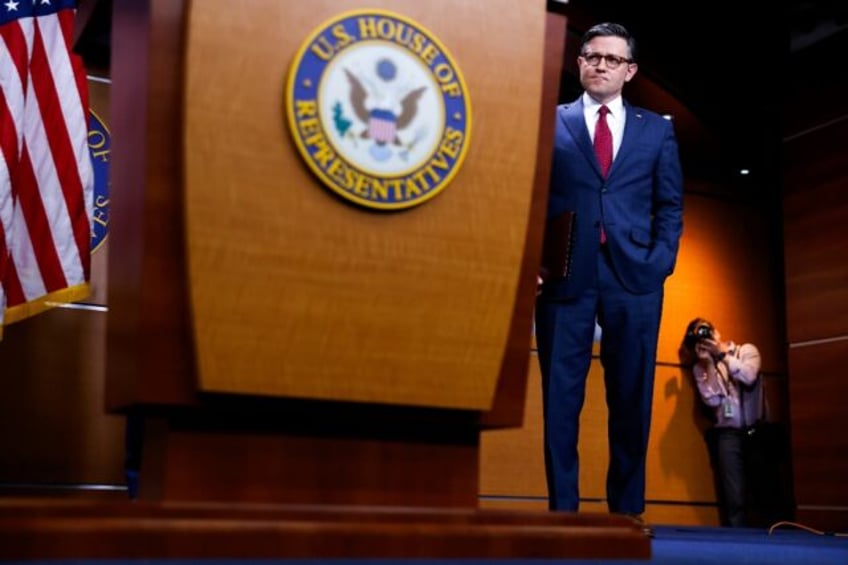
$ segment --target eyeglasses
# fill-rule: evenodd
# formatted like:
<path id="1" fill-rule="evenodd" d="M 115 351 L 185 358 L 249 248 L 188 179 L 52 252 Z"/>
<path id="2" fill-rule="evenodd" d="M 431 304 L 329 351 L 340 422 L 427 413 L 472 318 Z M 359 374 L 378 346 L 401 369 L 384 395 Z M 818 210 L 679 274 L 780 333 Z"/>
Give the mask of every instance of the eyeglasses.
<path id="1" fill-rule="evenodd" d="M 596 53 L 587 53 L 580 56 L 591 66 L 594 67 L 598 67 L 602 59 L 606 62 L 606 67 L 609 69 L 617 69 L 623 62 L 628 64 L 633 63 L 632 59 L 625 58 L 613 55 L 604 55 Z"/>

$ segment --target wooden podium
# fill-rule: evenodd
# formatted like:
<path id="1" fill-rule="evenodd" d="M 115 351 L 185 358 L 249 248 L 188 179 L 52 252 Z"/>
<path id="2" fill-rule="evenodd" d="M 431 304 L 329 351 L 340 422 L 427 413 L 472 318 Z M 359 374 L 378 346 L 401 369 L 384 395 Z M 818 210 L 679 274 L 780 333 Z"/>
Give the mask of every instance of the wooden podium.
<path id="1" fill-rule="evenodd" d="M 539 262 L 554 116 L 565 35 L 565 17 L 546 11 L 545 2 L 376 0 L 367 7 L 399 14 L 435 35 L 461 69 L 473 113 L 466 156 L 448 187 L 423 204 L 403 210 L 375 211 L 345 201 L 324 186 L 298 153 L 286 120 L 285 91 L 290 64 L 311 30 L 342 13 L 362 8 L 353 0 L 308 2 L 257 0 L 225 1 L 125 0 L 113 3 L 111 117 L 113 144 L 106 408 L 138 414 L 146 424 L 139 502 L 121 505 L 57 503 L 51 508 L 50 543 L 38 556 L 149 557 L 649 557 L 651 544 L 635 523 L 618 516 L 478 510 L 479 439 L 482 429 L 522 425 L 536 275 Z M 14 539 L 35 539 L 37 510 L 23 511 Z"/>

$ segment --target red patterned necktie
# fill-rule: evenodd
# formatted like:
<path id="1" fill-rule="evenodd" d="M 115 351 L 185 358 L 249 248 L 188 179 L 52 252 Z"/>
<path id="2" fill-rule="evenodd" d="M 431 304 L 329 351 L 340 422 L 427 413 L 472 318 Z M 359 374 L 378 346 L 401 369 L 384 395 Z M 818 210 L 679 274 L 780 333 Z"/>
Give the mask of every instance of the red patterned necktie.
<path id="1" fill-rule="evenodd" d="M 602 175 L 605 179 L 612 161 L 613 149 L 612 135 L 607 122 L 606 117 L 609 112 L 608 106 L 602 105 L 599 110 L 599 117 L 596 124 L 594 139 L 594 148 L 598 161 Z"/>
<path id="2" fill-rule="evenodd" d="M 608 106 L 602 105 L 599 110 L 599 116 L 595 127 L 594 144 L 594 148 L 602 175 L 605 179 L 612 162 L 613 150 L 612 134 L 607 123 L 606 117 L 609 112 Z M 606 235 L 603 225 L 601 225 L 600 238 L 602 244 L 606 242 Z"/>

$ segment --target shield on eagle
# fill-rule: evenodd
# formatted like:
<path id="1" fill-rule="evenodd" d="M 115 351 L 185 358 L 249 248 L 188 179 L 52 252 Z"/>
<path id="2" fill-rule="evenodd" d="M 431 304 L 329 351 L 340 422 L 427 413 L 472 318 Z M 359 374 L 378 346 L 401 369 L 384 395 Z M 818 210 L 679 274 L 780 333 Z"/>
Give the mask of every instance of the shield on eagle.
<path id="1" fill-rule="evenodd" d="M 368 129 L 368 135 L 375 141 L 382 144 L 394 142 L 396 137 L 397 123 L 397 118 L 392 111 L 381 109 L 374 109 L 369 112 Z"/>

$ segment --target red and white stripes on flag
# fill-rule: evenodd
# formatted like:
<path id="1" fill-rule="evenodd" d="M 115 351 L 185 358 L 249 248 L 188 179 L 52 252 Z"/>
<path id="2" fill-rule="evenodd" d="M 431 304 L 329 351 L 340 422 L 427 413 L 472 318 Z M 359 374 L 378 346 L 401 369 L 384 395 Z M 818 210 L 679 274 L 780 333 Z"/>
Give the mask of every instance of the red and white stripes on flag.
<path id="1" fill-rule="evenodd" d="M 79 300 L 89 295 L 90 265 L 90 242 L 94 179 L 88 146 L 88 95 L 83 63 L 71 50 L 76 0 L 0 0 L 0 148 L 3 154 L 0 169 L 0 218 L 3 230 L 0 239 L 0 277 L 2 284 L 0 300 L 0 326 L 34 315 L 56 304 Z"/>

